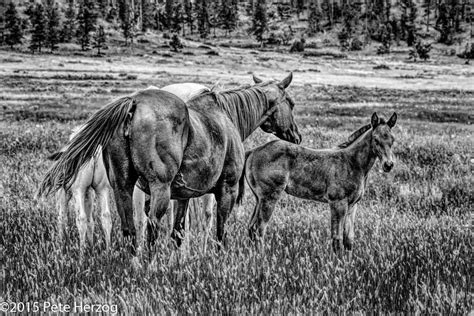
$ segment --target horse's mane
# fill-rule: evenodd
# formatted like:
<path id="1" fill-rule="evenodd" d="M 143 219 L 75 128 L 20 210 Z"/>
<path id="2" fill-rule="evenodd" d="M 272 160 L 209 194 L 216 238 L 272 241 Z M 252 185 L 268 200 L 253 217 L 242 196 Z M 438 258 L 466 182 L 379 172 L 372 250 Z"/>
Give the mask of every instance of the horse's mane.
<path id="1" fill-rule="evenodd" d="M 240 88 L 218 92 L 212 92 L 217 100 L 217 104 L 226 112 L 237 127 L 240 127 L 240 134 L 243 141 L 252 132 L 255 127 L 255 123 L 259 121 L 268 107 L 268 102 L 265 92 L 258 86 L 245 86 Z"/>
<path id="2" fill-rule="evenodd" d="M 240 136 L 244 139 L 252 132 L 255 127 L 254 124 L 260 120 L 263 113 L 268 107 L 268 101 L 265 93 L 261 88 L 262 85 L 253 85 L 248 84 L 231 89 L 218 92 L 216 91 L 205 91 L 193 97 L 190 101 L 193 101 L 204 96 L 210 96 L 216 100 L 216 104 L 225 111 L 230 118 L 240 130 Z M 264 106 L 258 106 L 259 104 Z M 264 111 L 261 110 L 263 107 Z"/>
<path id="3" fill-rule="evenodd" d="M 363 126 L 351 134 L 346 141 L 336 146 L 339 148 L 346 148 L 356 141 L 359 138 L 366 132 L 371 128 L 371 124 L 368 124 Z"/>

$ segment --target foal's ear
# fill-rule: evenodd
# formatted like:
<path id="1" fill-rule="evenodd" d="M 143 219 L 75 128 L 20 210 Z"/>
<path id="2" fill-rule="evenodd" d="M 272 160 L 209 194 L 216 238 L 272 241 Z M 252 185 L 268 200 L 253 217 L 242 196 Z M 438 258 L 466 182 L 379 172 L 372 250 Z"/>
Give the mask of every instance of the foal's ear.
<path id="1" fill-rule="evenodd" d="M 397 120 L 397 116 L 396 112 L 394 112 L 388 121 L 387 124 L 390 128 L 393 128 L 395 125 Z"/>
<path id="2" fill-rule="evenodd" d="M 371 122 L 372 128 L 376 128 L 379 124 L 379 118 L 375 111 L 372 115 L 371 120 Z"/>
<path id="3" fill-rule="evenodd" d="M 263 82 L 263 80 L 259 78 L 254 74 L 253 75 L 253 79 L 254 83 L 258 84 Z"/>
<path id="4" fill-rule="evenodd" d="M 290 74 L 278 84 L 282 89 L 286 89 L 290 84 L 292 82 L 293 76 L 292 72 L 290 72 Z"/>

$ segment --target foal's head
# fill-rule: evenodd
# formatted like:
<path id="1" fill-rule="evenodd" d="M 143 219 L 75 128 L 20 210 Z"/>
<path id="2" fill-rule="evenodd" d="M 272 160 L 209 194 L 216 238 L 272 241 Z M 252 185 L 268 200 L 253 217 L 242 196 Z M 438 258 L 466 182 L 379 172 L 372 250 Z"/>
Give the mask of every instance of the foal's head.
<path id="1" fill-rule="evenodd" d="M 392 150 L 392 146 L 394 142 L 394 137 L 391 130 L 396 123 L 398 114 L 394 113 L 386 123 L 385 120 L 379 118 L 376 113 L 373 113 L 371 120 L 372 130 L 372 141 L 371 146 L 374 153 L 382 162 L 383 170 L 386 172 L 390 172 L 394 165 L 394 156 Z"/>
<path id="2" fill-rule="evenodd" d="M 265 82 L 254 75 L 253 79 L 256 84 L 262 88 L 265 92 L 272 111 L 266 120 L 260 126 L 264 132 L 271 133 L 284 140 L 297 144 L 301 143 L 302 137 L 295 122 L 293 114 L 294 103 L 285 90 L 290 84 L 292 80 L 292 72 L 286 78 L 279 82 L 271 81 Z"/>

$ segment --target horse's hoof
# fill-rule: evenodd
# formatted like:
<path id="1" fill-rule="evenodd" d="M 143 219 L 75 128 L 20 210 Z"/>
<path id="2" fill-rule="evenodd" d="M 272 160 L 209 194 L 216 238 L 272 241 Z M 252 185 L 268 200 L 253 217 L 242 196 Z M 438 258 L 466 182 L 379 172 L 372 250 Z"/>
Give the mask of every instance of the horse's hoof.
<path id="1" fill-rule="evenodd" d="M 135 256 L 131 259 L 131 263 L 132 269 L 133 271 L 137 272 L 143 269 L 143 267 L 141 263 L 139 258 L 136 256 Z"/>

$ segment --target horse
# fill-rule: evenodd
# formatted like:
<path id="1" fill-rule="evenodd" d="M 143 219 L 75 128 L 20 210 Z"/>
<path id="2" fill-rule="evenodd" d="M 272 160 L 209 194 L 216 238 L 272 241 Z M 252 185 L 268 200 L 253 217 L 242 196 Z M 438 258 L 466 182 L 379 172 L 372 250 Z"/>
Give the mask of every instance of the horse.
<path id="1" fill-rule="evenodd" d="M 330 149 L 313 149 L 278 140 L 270 142 L 247 152 L 246 157 L 245 169 L 241 179 L 242 188 L 245 184 L 244 177 L 256 199 L 256 204 L 249 225 L 249 235 L 252 240 L 259 239 L 263 242 L 267 225 L 270 219 L 276 204 L 284 192 L 295 197 L 328 203 L 331 211 L 331 232 L 333 249 L 335 253 L 341 253 L 342 245 L 351 253 L 353 246 L 356 204 L 364 195 L 368 174 L 378 157 L 382 161 L 383 171 L 388 172 L 393 168 L 394 160 L 392 149 L 394 138 L 391 131 L 397 120 L 397 113 L 393 114 L 387 122 L 379 118 L 375 112 L 371 118 L 371 123 L 362 127 L 352 134 L 346 142 Z M 244 189 L 242 189 L 238 197 L 238 202 L 242 201 Z"/>
<path id="2" fill-rule="evenodd" d="M 92 245 L 93 241 L 94 226 L 93 213 L 93 207 L 94 191 L 100 202 L 100 215 L 102 227 L 105 237 L 106 249 L 110 249 L 112 221 L 111 220 L 109 191 L 110 193 L 112 189 L 108 180 L 101 147 L 99 147 L 97 151 L 91 159 L 86 163 L 82 167 L 68 189 L 60 188 L 57 193 L 56 202 L 58 209 L 58 235 L 61 243 L 65 230 L 67 215 L 67 209 L 71 199 L 74 203 L 76 214 L 76 224 L 79 232 L 80 250 L 84 250 L 86 237 Z M 205 86 L 194 83 L 182 83 L 165 86 L 160 89 L 167 91 L 174 94 L 185 102 L 197 95 L 212 90 Z M 134 208 L 136 213 L 135 222 L 135 227 L 140 227 L 144 219 L 145 212 L 144 207 L 145 193 L 136 186 L 133 195 L 137 197 L 134 201 Z M 56 161 L 60 158 L 65 148 L 49 156 L 48 159 Z M 74 130 L 69 139 L 71 141 L 74 137 L 84 126 L 80 126 Z M 206 206 L 213 202 L 212 196 L 205 196 L 204 199 Z M 173 223 L 172 218 L 172 207 L 171 206 L 170 227 Z M 159 89 L 158 87 L 151 86 L 146 89 Z"/>
<path id="3" fill-rule="evenodd" d="M 178 204 L 172 237 L 179 248 L 184 235 L 185 216 L 189 200 L 211 192 L 215 197 L 217 205 L 217 239 L 220 244 L 225 244 L 225 223 L 234 205 L 238 189 L 238 183 L 243 169 L 245 153 L 242 143 L 257 127 L 282 139 L 298 144 L 302 140 L 292 113 L 294 103 L 286 91 L 292 80 L 292 73 L 280 82 L 272 80 L 249 87 L 219 92 L 206 92 L 192 99 L 187 103 L 167 92 L 158 90 L 144 90 L 133 95 L 119 98 L 95 113 L 71 142 L 56 164 L 47 172 L 38 190 L 38 195 L 46 195 L 68 185 L 76 176 L 82 165 L 91 159 L 100 145 L 104 150 L 105 164 L 114 193 L 118 211 L 123 223 L 122 230 L 124 236 L 135 239 L 136 232 L 133 223 L 132 195 L 135 184 L 139 177 L 151 193 L 151 198 L 148 225 L 150 246 L 156 239 L 156 227 L 167 209 L 170 199 L 178 199 Z"/>

